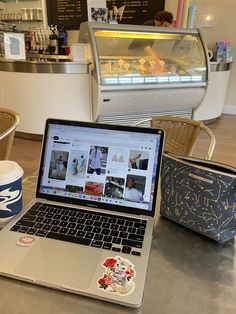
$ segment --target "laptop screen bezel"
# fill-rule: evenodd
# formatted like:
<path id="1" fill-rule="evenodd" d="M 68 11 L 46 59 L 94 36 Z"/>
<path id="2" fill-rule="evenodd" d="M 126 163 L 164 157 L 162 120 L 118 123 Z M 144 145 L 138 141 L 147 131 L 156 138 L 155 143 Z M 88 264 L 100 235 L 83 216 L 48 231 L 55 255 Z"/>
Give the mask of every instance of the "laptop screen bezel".
<path id="1" fill-rule="evenodd" d="M 45 127 L 39 170 L 36 192 L 36 198 L 44 199 L 50 201 L 81 206 L 91 208 L 96 208 L 100 209 L 107 210 L 119 213 L 126 213 L 138 215 L 154 216 L 155 214 L 156 203 L 158 187 L 159 183 L 159 177 L 161 165 L 162 152 L 163 150 L 164 132 L 162 129 L 158 129 L 142 127 L 126 126 L 107 124 L 88 122 L 75 121 L 58 119 L 47 119 Z M 157 166 L 156 173 L 156 183 L 154 188 L 152 208 L 153 209 L 149 210 L 140 209 L 133 207 L 127 207 L 114 204 L 101 203 L 93 201 L 68 197 L 48 194 L 40 192 L 40 188 L 44 164 L 45 153 L 48 136 L 49 128 L 50 124 L 68 125 L 82 127 L 87 127 L 92 128 L 112 130 L 133 132 L 142 133 L 153 134 L 157 134 L 160 138 L 160 142 L 159 146 Z"/>

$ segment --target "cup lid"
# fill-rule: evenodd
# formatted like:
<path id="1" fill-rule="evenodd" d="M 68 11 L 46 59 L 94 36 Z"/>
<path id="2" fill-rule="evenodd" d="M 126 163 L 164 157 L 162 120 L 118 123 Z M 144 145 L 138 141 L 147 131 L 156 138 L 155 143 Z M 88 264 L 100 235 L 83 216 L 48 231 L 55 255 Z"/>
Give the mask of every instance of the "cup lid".
<path id="1" fill-rule="evenodd" d="M 19 178 L 23 176 L 23 170 L 16 162 L 7 160 L 2 160 L 4 161 L 0 161 L 0 185 L 4 185 L 19 179 Z"/>

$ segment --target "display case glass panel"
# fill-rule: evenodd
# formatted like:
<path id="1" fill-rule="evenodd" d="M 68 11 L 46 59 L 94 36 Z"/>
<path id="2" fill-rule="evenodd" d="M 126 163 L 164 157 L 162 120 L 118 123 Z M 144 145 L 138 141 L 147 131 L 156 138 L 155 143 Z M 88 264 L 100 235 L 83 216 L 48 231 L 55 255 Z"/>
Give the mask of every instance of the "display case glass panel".
<path id="1" fill-rule="evenodd" d="M 174 84 L 203 83 L 207 81 L 207 62 L 203 44 L 197 32 L 190 32 L 180 33 L 169 30 L 165 31 L 159 31 L 155 27 L 152 33 L 149 29 L 144 31 L 126 30 L 101 29 L 93 28 L 93 34 L 95 41 L 98 59 L 97 62 L 98 67 L 97 71 L 98 79 L 101 85 L 127 85 L 160 84 Z"/>

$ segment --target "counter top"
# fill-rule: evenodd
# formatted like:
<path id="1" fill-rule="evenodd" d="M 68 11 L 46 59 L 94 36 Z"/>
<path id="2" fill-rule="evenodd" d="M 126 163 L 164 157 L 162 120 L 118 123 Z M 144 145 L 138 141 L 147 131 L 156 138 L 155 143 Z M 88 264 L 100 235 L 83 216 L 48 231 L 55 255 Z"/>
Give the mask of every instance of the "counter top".
<path id="1" fill-rule="evenodd" d="M 221 246 L 212 241 L 162 218 L 158 217 L 154 233 L 145 288 L 143 304 L 139 309 L 132 309 L 79 296 L 18 281 L 0 277 L 0 293 L 1 297 L 0 306 L 1 313 L 8 314 L 45 314 L 66 314 L 75 314 L 80 313 L 95 314 L 99 313 L 106 314 L 114 313 L 119 314 L 137 313 L 146 314 L 236 314 L 236 264 L 235 259 L 236 255 L 234 242 Z M 32 176 L 23 181 L 24 193 L 24 202 L 28 202 L 33 196 L 36 184 L 36 176 Z"/>
<path id="2" fill-rule="evenodd" d="M 0 71 L 7 72 L 35 73 L 46 73 L 77 74 L 81 74 L 88 73 L 88 70 L 90 62 L 86 61 L 74 62 L 67 59 L 63 60 L 54 58 L 58 61 L 47 61 L 45 56 L 40 59 L 40 55 L 38 61 L 32 60 L 34 61 L 22 60 L 12 60 L 0 59 Z M 49 60 L 55 60 L 51 58 L 50 58 Z"/>

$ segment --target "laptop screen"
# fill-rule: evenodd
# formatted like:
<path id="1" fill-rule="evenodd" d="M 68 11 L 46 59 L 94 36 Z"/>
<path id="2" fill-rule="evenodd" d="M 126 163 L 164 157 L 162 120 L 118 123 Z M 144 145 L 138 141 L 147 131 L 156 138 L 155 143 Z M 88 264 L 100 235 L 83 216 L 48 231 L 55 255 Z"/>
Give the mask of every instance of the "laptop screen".
<path id="1" fill-rule="evenodd" d="M 159 170 L 160 155 L 162 146 L 163 134 L 162 130 L 157 130 L 141 128 L 114 126 L 91 123 L 69 123 L 65 121 L 55 120 L 48 120 L 45 134 L 39 181 L 37 190 L 41 197 L 48 198 L 53 197 L 58 201 L 66 200 L 68 202 L 90 205 L 110 209 L 115 208 L 138 209 L 142 211 L 149 212 L 153 211 L 153 203 L 155 200 L 156 188 Z"/>

